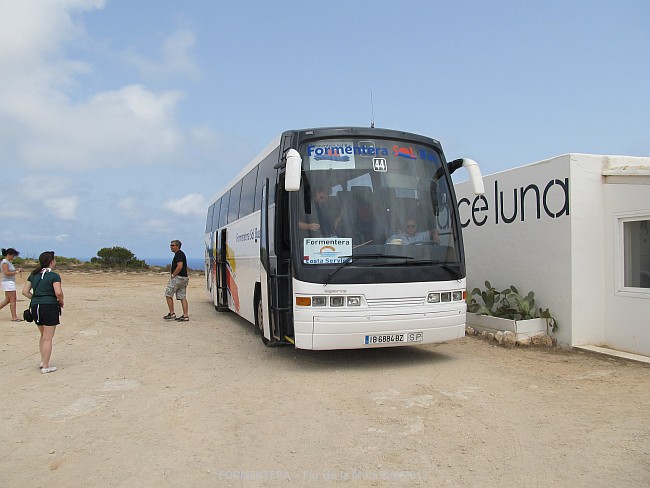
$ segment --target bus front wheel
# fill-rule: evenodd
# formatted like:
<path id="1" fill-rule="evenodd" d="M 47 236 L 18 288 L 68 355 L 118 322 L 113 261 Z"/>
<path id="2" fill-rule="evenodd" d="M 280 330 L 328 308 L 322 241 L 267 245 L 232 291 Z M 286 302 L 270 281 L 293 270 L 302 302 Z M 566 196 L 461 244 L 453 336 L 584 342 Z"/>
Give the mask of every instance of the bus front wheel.
<path id="1" fill-rule="evenodd" d="M 263 306 L 263 302 L 261 298 L 262 297 L 258 297 L 256 307 L 256 328 L 260 335 L 263 343 L 267 346 L 271 346 L 272 344 L 264 335 L 264 325 Z"/>

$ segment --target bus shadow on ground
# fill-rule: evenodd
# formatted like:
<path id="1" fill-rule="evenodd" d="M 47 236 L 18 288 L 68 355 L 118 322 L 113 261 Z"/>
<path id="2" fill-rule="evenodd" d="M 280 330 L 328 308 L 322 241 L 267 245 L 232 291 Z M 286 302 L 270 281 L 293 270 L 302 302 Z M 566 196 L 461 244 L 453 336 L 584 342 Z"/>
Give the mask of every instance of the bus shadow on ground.
<path id="1" fill-rule="evenodd" d="M 230 325 L 239 328 L 241 334 L 249 340 L 244 347 L 252 347 L 250 354 L 257 354 L 253 349 L 259 347 L 258 355 L 266 361 L 278 361 L 275 367 L 317 371 L 322 370 L 344 369 L 351 370 L 375 370 L 383 368 L 394 369 L 420 365 L 428 363 L 437 364 L 444 362 L 458 360 L 457 356 L 441 351 L 446 343 L 390 347 L 377 347 L 354 349 L 328 350 L 318 350 L 296 349 L 293 345 L 287 344 L 270 347 L 263 346 L 259 333 L 255 330 L 255 326 L 236 314 L 227 314 Z"/>
<path id="2" fill-rule="evenodd" d="M 444 362 L 457 360 L 455 356 L 431 349 L 441 345 L 440 343 L 433 345 L 409 346 L 363 349 L 331 350 L 310 350 L 296 349 L 291 346 L 281 346 L 277 348 L 276 360 L 291 362 L 292 367 L 304 370 L 356 370 L 399 369 L 411 366 L 420 366 L 427 363 L 438 364 Z"/>

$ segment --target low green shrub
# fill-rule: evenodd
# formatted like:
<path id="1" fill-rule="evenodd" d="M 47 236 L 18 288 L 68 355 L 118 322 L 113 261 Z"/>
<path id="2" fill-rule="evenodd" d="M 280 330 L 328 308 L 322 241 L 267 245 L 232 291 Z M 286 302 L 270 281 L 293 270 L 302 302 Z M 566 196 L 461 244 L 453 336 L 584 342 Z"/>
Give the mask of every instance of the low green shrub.
<path id="1" fill-rule="evenodd" d="M 551 314 L 548 308 L 544 309 L 536 307 L 534 292 L 530 292 L 524 296 L 519 293 L 516 287 L 512 285 L 504 290 L 500 291 L 494 288 L 489 281 L 485 281 L 485 291 L 475 287 L 467 297 L 467 308 L 469 312 L 481 315 L 485 315 L 514 320 L 524 320 L 538 318 L 545 318 L 548 326 L 554 333 L 558 327 L 557 321 Z M 483 304 L 478 302 L 477 297 L 481 298 Z"/>

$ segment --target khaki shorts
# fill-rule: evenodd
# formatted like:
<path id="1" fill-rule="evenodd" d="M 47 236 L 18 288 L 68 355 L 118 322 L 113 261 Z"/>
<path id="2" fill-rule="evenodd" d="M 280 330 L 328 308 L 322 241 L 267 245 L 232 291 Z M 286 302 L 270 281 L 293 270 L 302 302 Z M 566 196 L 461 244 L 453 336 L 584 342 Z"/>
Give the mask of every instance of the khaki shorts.
<path id="1" fill-rule="evenodd" d="M 169 297 L 173 297 L 175 293 L 177 300 L 181 300 L 186 299 L 186 289 L 188 285 L 189 281 L 189 277 L 174 276 L 170 278 L 165 291 L 165 296 Z"/>

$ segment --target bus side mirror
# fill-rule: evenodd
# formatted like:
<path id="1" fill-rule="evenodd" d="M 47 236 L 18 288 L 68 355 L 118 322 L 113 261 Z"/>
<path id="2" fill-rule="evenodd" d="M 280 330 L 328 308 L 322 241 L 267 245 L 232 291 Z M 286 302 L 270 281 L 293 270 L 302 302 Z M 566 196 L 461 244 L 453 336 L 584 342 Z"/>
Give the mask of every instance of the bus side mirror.
<path id="1" fill-rule="evenodd" d="M 485 195 L 485 190 L 484 185 L 480 169 L 476 161 L 467 158 L 463 158 L 463 162 L 462 166 L 465 168 L 468 173 L 471 184 L 476 195 Z"/>
<path id="2" fill-rule="evenodd" d="M 302 159 L 298 152 L 294 149 L 289 149 L 286 153 L 285 189 L 287 191 L 297 191 L 300 189 L 302 169 Z"/>
<path id="3" fill-rule="evenodd" d="M 457 159 L 448 163 L 448 167 L 450 174 L 460 167 L 464 167 L 468 173 L 475 195 L 484 195 L 485 191 L 481 173 L 478 165 L 474 160 L 466 158 Z"/>

